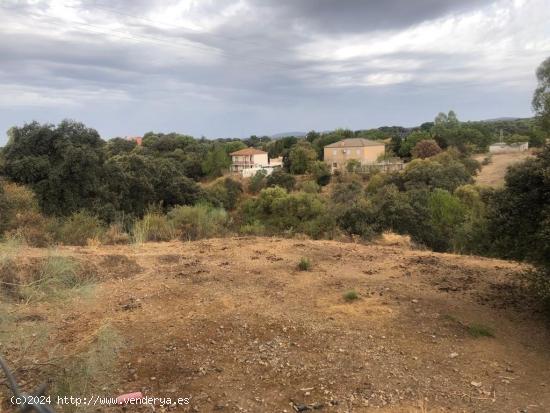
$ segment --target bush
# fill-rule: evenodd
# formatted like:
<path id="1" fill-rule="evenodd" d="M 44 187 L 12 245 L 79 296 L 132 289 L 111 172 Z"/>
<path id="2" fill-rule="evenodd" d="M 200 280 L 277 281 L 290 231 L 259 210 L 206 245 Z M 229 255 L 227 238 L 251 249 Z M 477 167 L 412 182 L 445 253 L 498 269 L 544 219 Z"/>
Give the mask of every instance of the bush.
<path id="1" fill-rule="evenodd" d="M 24 240 L 27 245 L 35 247 L 47 247 L 53 243 L 53 239 L 52 228 L 54 224 L 54 220 L 43 216 L 42 214 L 36 211 L 28 210 L 17 214 L 12 223 L 13 229 L 6 232 L 6 236 L 10 238 L 18 238 Z"/>
<path id="2" fill-rule="evenodd" d="M 299 262 L 297 266 L 300 271 L 309 271 L 311 267 L 311 263 L 309 259 L 302 257 Z"/>
<path id="3" fill-rule="evenodd" d="M 491 338 L 495 336 L 493 331 L 491 328 L 481 324 L 470 324 L 467 328 L 468 332 L 471 336 L 475 338 L 486 337 L 491 337 Z"/>
<path id="4" fill-rule="evenodd" d="M 281 168 L 272 172 L 272 174 L 267 177 L 266 182 L 266 187 L 273 187 L 277 186 L 285 189 L 290 192 L 294 189 L 296 182 L 295 177 L 285 172 Z"/>
<path id="5" fill-rule="evenodd" d="M 242 183 L 228 177 L 219 180 L 210 187 L 206 189 L 206 198 L 208 202 L 215 206 L 224 208 L 227 210 L 233 210 L 236 206 L 243 192 Z"/>
<path id="6" fill-rule="evenodd" d="M 108 245 L 126 244 L 130 241 L 130 236 L 124 230 L 120 224 L 114 223 L 116 224 L 111 224 L 107 231 L 103 234 L 102 243 Z"/>
<path id="7" fill-rule="evenodd" d="M 311 166 L 311 172 L 317 184 L 321 186 L 325 186 L 328 185 L 331 179 L 331 174 L 329 169 L 325 162 L 321 161 L 315 161 Z"/>
<path id="8" fill-rule="evenodd" d="M 104 230 L 102 222 L 95 216 L 86 211 L 81 211 L 71 215 L 62 222 L 57 234 L 56 235 L 57 239 L 62 243 L 68 245 L 76 245 L 83 246 L 87 244 L 88 240 L 96 238 L 100 238 Z"/>
<path id="9" fill-rule="evenodd" d="M 79 291 L 92 285 L 96 280 L 95 274 L 89 271 L 85 271 L 75 259 L 56 254 L 50 254 L 40 266 L 34 276 L 34 280 L 30 283 L 21 287 L 21 296 L 28 300 L 41 300 L 49 298 L 62 298 L 66 297 L 68 293 Z"/>
<path id="10" fill-rule="evenodd" d="M 248 191 L 253 194 L 256 194 L 266 186 L 266 171 L 262 169 L 262 170 L 257 171 L 255 175 L 250 178 L 248 186 Z"/>
<path id="11" fill-rule="evenodd" d="M 350 290 L 343 294 L 344 301 L 345 300 L 349 302 L 359 299 L 359 294 L 354 290 Z"/>
<path id="12" fill-rule="evenodd" d="M 419 158 L 423 159 L 428 158 L 434 156 L 438 154 L 442 151 L 441 149 L 435 140 L 431 139 L 427 140 L 422 140 L 417 143 L 414 147 L 411 152 L 413 158 Z"/>
<path id="13" fill-rule="evenodd" d="M 240 234 L 252 235 L 256 235 L 258 236 L 263 235 L 266 233 L 266 229 L 264 225 L 259 221 L 257 220 L 253 220 L 253 221 L 247 224 L 242 225 L 239 230 Z"/>
<path id="14" fill-rule="evenodd" d="M 149 241 L 168 241 L 174 239 L 175 233 L 173 223 L 168 220 L 166 216 L 158 212 L 147 212 L 141 220 L 136 220 L 132 232 L 134 242 L 138 244 Z"/>
<path id="15" fill-rule="evenodd" d="M 310 193 L 314 194 L 319 193 L 320 189 L 321 189 L 319 185 L 314 181 L 304 181 L 299 184 L 299 189 L 304 192 L 306 193 Z"/>
<path id="16" fill-rule="evenodd" d="M 207 204 L 198 204 L 193 206 L 178 206 L 169 211 L 168 217 L 179 238 L 185 240 L 193 240 L 225 235 L 229 221 L 228 213 L 222 208 L 218 208 Z"/>
<path id="17" fill-rule="evenodd" d="M 276 187 L 263 189 L 257 198 L 250 199 L 244 203 L 241 209 L 241 215 L 244 222 L 249 223 L 255 220 L 263 223 L 270 232 L 279 233 L 303 233 L 315 238 L 331 235 L 334 228 L 334 220 L 328 212 L 324 199 L 318 195 L 305 193 L 288 193 L 284 188 Z"/>

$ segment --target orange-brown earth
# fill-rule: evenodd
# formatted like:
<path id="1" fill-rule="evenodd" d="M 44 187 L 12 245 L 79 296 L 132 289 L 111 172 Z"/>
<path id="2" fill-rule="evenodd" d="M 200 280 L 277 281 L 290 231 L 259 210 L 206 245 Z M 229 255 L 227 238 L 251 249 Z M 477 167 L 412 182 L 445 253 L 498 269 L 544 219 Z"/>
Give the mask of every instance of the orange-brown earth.
<path id="1" fill-rule="evenodd" d="M 149 396 L 190 397 L 190 405 L 174 407 L 172 411 L 207 412 L 285 412 L 302 411 L 341 412 L 550 412 L 550 335 L 547 326 L 513 285 L 523 267 L 514 262 L 413 250 L 399 246 L 365 245 L 327 241 L 245 237 L 191 242 L 150 243 L 138 246 L 61 247 L 58 252 L 76 259 L 100 280 L 90 292 L 63 299 L 20 302 L 4 298 L 2 308 L 0 350 L 17 369 L 17 374 L 27 388 L 49 377 L 55 389 L 69 360 L 89 351 L 106 325 L 122 339 L 106 376 L 92 375 L 85 388 L 74 388 L 75 395 L 91 394 L 112 395 L 138 390 Z M 24 248 L 17 259 L 22 262 L 37 260 L 49 253 L 45 250 Z M 481 325 L 494 333 L 494 337 L 474 337 L 470 326 Z M 299 271 L 296 264 L 305 256 L 313 263 L 309 271 Z M 1 410 L 10 412 L 4 385 L 0 388 Z M 348 302 L 342 294 L 355 289 L 360 299 Z M 89 411 L 120 411 L 120 407 L 93 407 Z M 141 406 L 127 411 L 153 411 Z M 155 412 L 171 410 L 157 406 Z"/>

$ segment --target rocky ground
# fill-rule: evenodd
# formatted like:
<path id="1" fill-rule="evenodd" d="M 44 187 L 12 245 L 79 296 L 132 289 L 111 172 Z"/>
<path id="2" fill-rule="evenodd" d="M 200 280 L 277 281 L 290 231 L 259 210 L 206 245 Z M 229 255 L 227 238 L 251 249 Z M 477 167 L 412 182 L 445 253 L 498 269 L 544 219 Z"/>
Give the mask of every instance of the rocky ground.
<path id="1" fill-rule="evenodd" d="M 49 378 L 52 390 L 58 393 L 115 395 L 140 390 L 147 396 L 190 398 L 190 404 L 171 408 L 156 406 L 155 411 L 213 412 L 286 412 L 303 411 L 342 412 L 550 412 L 550 336 L 548 328 L 515 286 L 521 266 L 512 262 L 407 249 L 400 246 L 365 245 L 324 241 L 246 237 L 182 243 L 154 243 L 135 246 L 65 247 L 58 252 L 77 260 L 96 282 L 89 290 L 61 299 L 20 302 L 8 297 L 2 301 L 0 324 L 0 350 L 17 369 L 17 375 L 27 387 Z M 49 253 L 45 250 L 25 249 L 19 254 L 22 269 Z M 120 411 L 120 407 L 81 407 L 78 411 Z M 301 272 L 296 266 L 303 256 L 311 262 L 311 269 Z M 4 399 L 1 410 L 10 411 L 5 386 L 0 387 Z M 343 296 L 353 290 L 359 297 L 350 301 Z M 138 407 L 128 411 L 154 411 L 149 407 Z"/>

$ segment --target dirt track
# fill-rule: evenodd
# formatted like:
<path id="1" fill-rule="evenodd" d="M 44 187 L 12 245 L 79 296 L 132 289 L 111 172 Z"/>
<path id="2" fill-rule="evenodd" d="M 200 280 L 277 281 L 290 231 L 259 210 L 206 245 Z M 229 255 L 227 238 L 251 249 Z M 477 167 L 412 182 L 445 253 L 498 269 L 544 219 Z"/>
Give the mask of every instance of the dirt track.
<path id="1" fill-rule="evenodd" d="M 517 152 L 515 153 L 511 153 L 493 154 L 491 161 L 488 165 L 482 165 L 482 168 L 476 179 L 477 184 L 499 187 L 504 185 L 504 178 L 507 171 L 508 167 L 525 160 L 533 154 L 530 152 Z M 474 158 L 481 162 L 486 155 L 480 155 Z"/>
<path id="2" fill-rule="evenodd" d="M 87 347 L 101 326 L 110 325 L 124 340 L 107 378 L 89 384 L 97 392 L 110 395 L 139 390 L 150 396 L 191 397 L 191 404 L 173 411 L 291 412 L 305 408 L 323 412 L 549 412 L 550 408 L 550 331 L 530 310 L 526 299 L 513 295 L 510 285 L 520 267 L 511 262 L 409 250 L 398 247 L 346 243 L 258 238 L 233 238 L 184 243 L 158 243 L 139 246 L 65 247 L 61 251 L 93 266 L 103 280 L 89 296 L 63 302 L 44 302 L 37 305 L 6 304 L 18 329 L 49 328 L 39 352 L 32 345 L 26 350 L 9 339 L 0 348 L 10 359 L 28 367 L 18 373 L 27 383 L 35 384 L 51 366 L 44 364 L 55 354 L 76 354 Z M 473 337 L 467 328 L 473 324 L 489 326 L 495 337 Z M 310 271 L 298 271 L 296 266 L 301 257 L 308 257 L 313 265 Z M 44 250 L 26 249 L 21 255 L 26 258 L 44 256 Z M 361 298 L 347 303 L 342 294 L 354 288 Z M 97 411 L 117 411 L 121 408 L 102 408 Z"/>

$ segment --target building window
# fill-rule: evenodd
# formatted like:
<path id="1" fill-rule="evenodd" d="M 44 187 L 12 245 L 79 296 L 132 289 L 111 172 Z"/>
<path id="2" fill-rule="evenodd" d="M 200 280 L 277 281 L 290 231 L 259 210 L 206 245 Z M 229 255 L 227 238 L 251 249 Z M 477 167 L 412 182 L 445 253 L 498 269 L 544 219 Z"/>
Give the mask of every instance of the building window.
<path id="1" fill-rule="evenodd" d="M 333 155 L 336 156 L 337 155 L 337 151 L 335 148 L 333 151 Z"/>
<path id="2" fill-rule="evenodd" d="M 360 155 L 361 154 L 361 150 L 359 149 L 356 150 L 357 155 Z"/>

